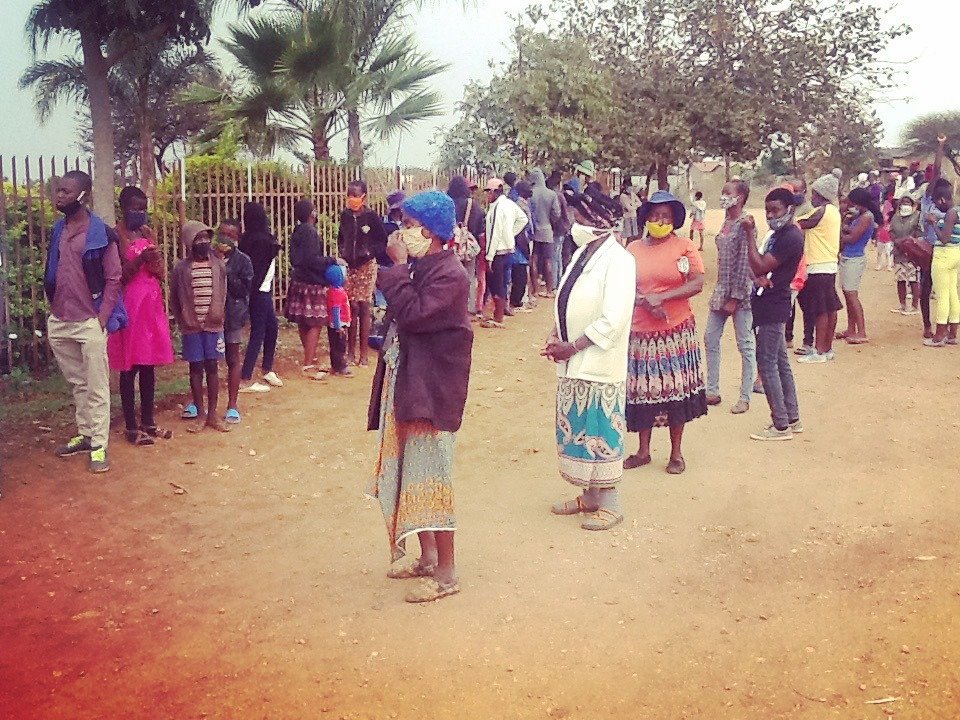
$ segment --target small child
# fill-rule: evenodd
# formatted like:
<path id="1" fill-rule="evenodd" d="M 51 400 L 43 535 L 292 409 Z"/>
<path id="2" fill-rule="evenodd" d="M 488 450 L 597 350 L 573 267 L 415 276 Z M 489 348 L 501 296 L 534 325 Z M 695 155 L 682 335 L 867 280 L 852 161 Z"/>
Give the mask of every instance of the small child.
<path id="1" fill-rule="evenodd" d="M 693 241 L 695 233 L 699 233 L 700 240 L 699 245 L 699 251 L 703 252 L 704 246 L 705 217 L 707 206 L 706 202 L 703 198 L 703 192 L 697 191 L 694 196 L 692 202 L 693 209 L 691 213 L 691 217 L 690 240 Z"/>
<path id="2" fill-rule="evenodd" d="M 219 381 L 219 360 L 225 356 L 224 323 L 227 289 L 227 275 L 225 263 L 212 249 L 213 230 L 199 221 L 187 221 L 181 230 L 181 244 L 186 256 L 174 268 L 171 279 L 171 310 L 182 334 L 183 358 L 188 362 L 193 403 L 185 408 L 183 418 L 198 420 L 187 431 L 199 433 L 206 427 L 222 432 L 231 430 L 217 416 Z M 207 382 L 207 409 L 203 411 L 203 390 L 204 374 Z"/>
<path id="3" fill-rule="evenodd" d="M 893 255 L 893 245 L 889 227 L 885 224 L 877 228 L 875 240 L 877 257 L 875 270 L 880 271 L 885 269 L 892 272 L 894 268 Z"/>
<path id="4" fill-rule="evenodd" d="M 241 381 L 242 361 L 240 348 L 243 338 L 243 329 L 249 321 L 249 299 L 254 273 L 252 262 L 248 256 L 237 248 L 240 235 L 240 222 L 234 219 L 228 219 L 221 222 L 213 246 L 218 255 L 225 260 L 227 279 L 227 290 L 224 334 L 226 359 L 228 370 L 228 407 L 224 420 L 230 424 L 240 424 L 241 416 L 238 410 L 238 397 Z"/>
<path id="5" fill-rule="evenodd" d="M 332 265 L 326 270 L 325 277 L 329 286 L 327 291 L 328 333 L 332 375 L 342 377 L 352 377 L 352 373 L 347 365 L 345 356 L 346 352 L 347 329 L 351 326 L 351 310 L 348 295 L 344 287 L 346 280 L 346 270 L 342 265 Z"/>

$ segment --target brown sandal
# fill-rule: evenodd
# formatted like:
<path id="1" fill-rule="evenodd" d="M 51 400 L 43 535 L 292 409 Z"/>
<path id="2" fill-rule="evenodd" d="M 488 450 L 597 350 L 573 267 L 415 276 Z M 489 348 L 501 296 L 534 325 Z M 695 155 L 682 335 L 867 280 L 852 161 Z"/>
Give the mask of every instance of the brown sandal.
<path id="1" fill-rule="evenodd" d="M 611 529 L 623 522 L 624 516 L 606 508 L 600 508 L 581 524 L 581 529 L 592 531 L 602 531 Z"/>
<path id="2" fill-rule="evenodd" d="M 684 473 L 686 468 L 685 461 L 682 457 L 676 460 L 671 459 L 666 468 L 666 473 L 674 475 L 679 475 Z"/>
<path id="3" fill-rule="evenodd" d="M 168 440 L 172 438 L 173 434 L 172 430 L 165 429 L 159 426 L 153 425 L 155 426 L 141 426 L 139 430 L 154 438 Z"/>
<path id="4" fill-rule="evenodd" d="M 652 459 L 650 455 L 642 456 L 638 453 L 626 458 L 623 464 L 623 468 L 626 470 L 630 470 L 645 466 L 651 463 Z"/>
<path id="5" fill-rule="evenodd" d="M 429 578 L 422 578 L 419 584 L 416 588 L 406 595 L 405 600 L 409 603 L 424 603 L 431 602 L 456 594 L 460 592 L 459 584 L 455 582 L 451 585 L 442 585 L 435 579 L 431 577 Z"/>
<path id="6" fill-rule="evenodd" d="M 436 565 L 423 565 L 418 559 L 414 562 L 391 567 L 387 574 L 388 579 L 406 579 L 426 577 L 431 577 L 436 568 Z"/>
<path id="7" fill-rule="evenodd" d="M 554 504 L 551 508 L 551 512 L 556 515 L 565 516 L 569 516 L 578 514 L 595 512 L 595 510 L 584 505 L 582 495 L 573 499 Z"/>
<path id="8" fill-rule="evenodd" d="M 125 431 L 125 437 L 129 443 L 135 446 L 151 446 L 155 444 L 154 440 L 145 432 L 141 430 L 136 430 L 132 431 Z"/>

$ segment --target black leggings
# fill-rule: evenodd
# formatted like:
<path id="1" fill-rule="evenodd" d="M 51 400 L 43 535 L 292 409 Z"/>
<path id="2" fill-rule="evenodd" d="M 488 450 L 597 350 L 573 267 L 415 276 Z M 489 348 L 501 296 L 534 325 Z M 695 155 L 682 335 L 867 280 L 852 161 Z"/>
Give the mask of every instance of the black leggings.
<path id="1" fill-rule="evenodd" d="M 921 287 L 920 304 L 923 324 L 925 329 L 931 328 L 931 321 L 930 310 L 932 289 L 933 287 L 932 274 L 930 268 L 920 269 L 921 276 L 920 289 Z"/>
<path id="2" fill-rule="evenodd" d="M 510 303 L 512 307 L 522 307 L 527 288 L 528 280 L 529 266 L 516 263 L 511 268 L 511 278 Z"/>
<path id="3" fill-rule="evenodd" d="M 155 426 L 154 415 L 155 391 L 155 366 L 143 365 L 137 365 L 128 371 L 120 371 L 119 386 L 125 424 L 127 431 L 133 432 L 138 429 L 137 418 L 135 408 L 135 376 L 139 375 L 139 385 L 141 404 L 140 425 L 144 427 L 151 427 Z"/>

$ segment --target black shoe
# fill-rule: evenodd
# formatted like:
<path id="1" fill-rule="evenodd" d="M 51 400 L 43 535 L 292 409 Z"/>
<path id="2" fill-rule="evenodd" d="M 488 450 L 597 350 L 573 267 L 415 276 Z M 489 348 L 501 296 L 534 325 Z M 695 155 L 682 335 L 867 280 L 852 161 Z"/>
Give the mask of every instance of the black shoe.
<path id="1" fill-rule="evenodd" d="M 67 457 L 82 453 L 89 452 L 93 449 L 90 438 L 82 436 L 75 436 L 66 443 L 55 450 L 56 457 Z"/>

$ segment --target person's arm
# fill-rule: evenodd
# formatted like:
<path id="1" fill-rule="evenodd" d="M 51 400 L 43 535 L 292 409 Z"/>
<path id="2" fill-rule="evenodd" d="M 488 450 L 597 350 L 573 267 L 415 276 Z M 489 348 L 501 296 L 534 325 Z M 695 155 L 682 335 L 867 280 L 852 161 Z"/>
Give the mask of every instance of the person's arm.
<path id="1" fill-rule="evenodd" d="M 131 260 L 125 258 L 121 260 L 121 284 L 125 286 L 133 279 L 140 269 L 148 260 L 148 250 L 145 250 Z"/>
<path id="2" fill-rule="evenodd" d="M 741 221 L 734 257 L 732 285 L 728 286 L 728 297 L 727 310 L 732 314 L 743 300 L 747 298 L 750 292 L 750 287 L 752 279 L 748 256 L 747 246 L 756 246 L 756 225 L 753 216 L 748 214 Z"/>
<path id="3" fill-rule="evenodd" d="M 847 227 L 845 231 L 841 234 L 840 242 L 842 247 L 854 243 L 868 231 L 873 222 L 872 214 L 865 212 L 860 215 L 855 223 Z"/>
<path id="4" fill-rule="evenodd" d="M 945 149 L 946 136 L 942 135 L 938 135 L 938 144 L 933 165 L 933 171 L 925 192 L 928 197 L 932 197 L 935 183 L 940 179 L 942 163 Z"/>
<path id="5" fill-rule="evenodd" d="M 748 260 L 752 271 L 756 277 L 762 277 L 780 266 L 781 262 L 775 255 L 768 253 L 761 255 L 757 247 L 756 243 L 749 243 L 747 248 L 748 252 Z"/>
<path id="6" fill-rule="evenodd" d="M 520 206 L 516 204 L 516 210 L 513 219 L 513 236 L 515 237 L 520 234 L 529 222 L 526 214 Z"/>
<path id="7" fill-rule="evenodd" d="M 809 230 L 815 228 L 822 220 L 824 216 L 826 208 L 823 206 L 819 208 L 811 215 L 806 218 L 798 220 L 797 223 L 802 230 Z"/>
<path id="8" fill-rule="evenodd" d="M 120 296 L 122 272 L 117 239 L 115 235 L 109 240 L 101 260 L 103 267 L 105 283 L 102 296 L 102 300 L 98 314 L 101 326 L 105 328 Z M 113 231 L 108 229 L 108 234 Z"/>
<path id="9" fill-rule="evenodd" d="M 942 226 L 938 231 L 938 237 L 942 245 L 949 245 L 951 242 L 951 238 L 954 227 L 958 221 L 958 211 L 956 207 L 954 207 L 947 212 Z"/>

